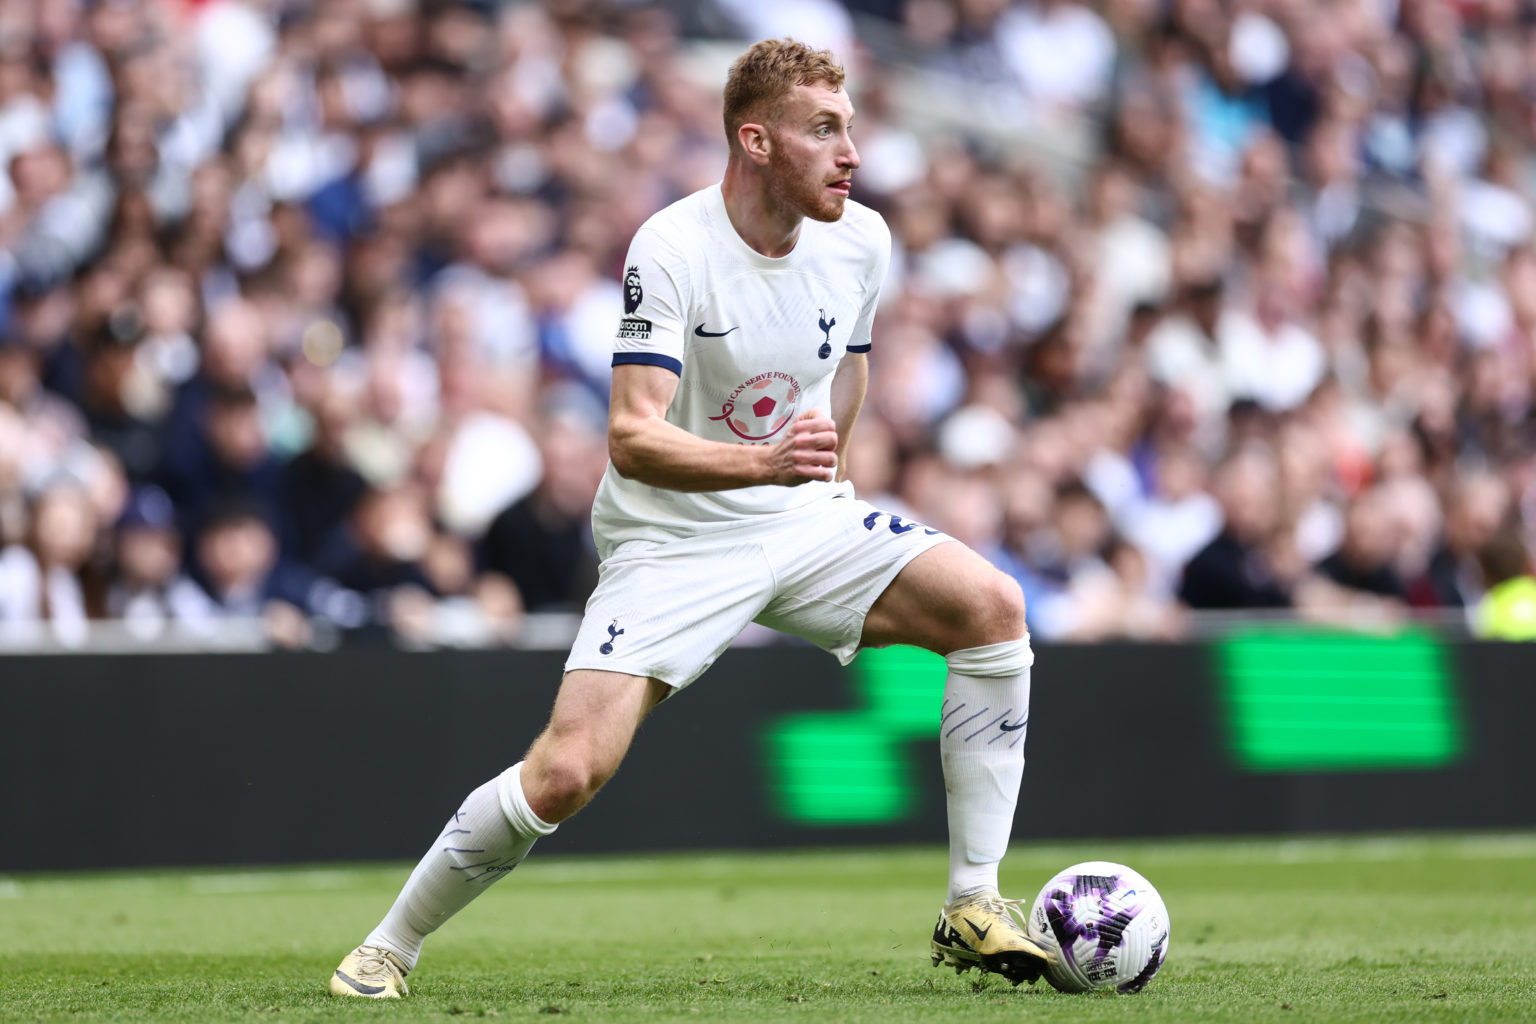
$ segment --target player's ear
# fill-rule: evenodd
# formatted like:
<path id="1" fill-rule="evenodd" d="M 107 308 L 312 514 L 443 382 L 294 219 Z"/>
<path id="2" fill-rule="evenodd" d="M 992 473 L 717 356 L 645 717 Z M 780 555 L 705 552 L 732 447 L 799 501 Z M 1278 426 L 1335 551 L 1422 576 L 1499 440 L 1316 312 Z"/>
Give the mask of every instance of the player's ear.
<path id="1" fill-rule="evenodd" d="M 759 166 L 766 165 L 770 160 L 772 144 L 769 132 L 765 125 L 750 122 L 742 124 L 738 129 L 737 141 L 747 158 Z"/>

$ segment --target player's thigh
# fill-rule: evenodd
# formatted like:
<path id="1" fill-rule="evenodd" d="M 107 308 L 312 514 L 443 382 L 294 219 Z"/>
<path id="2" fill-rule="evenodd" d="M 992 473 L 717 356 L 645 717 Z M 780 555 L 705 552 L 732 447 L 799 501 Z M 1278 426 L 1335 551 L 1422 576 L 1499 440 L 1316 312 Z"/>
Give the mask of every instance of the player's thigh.
<path id="1" fill-rule="evenodd" d="M 794 515 L 763 534 L 763 546 L 777 579 L 776 594 L 756 620 L 763 625 L 809 640 L 848 664 L 860 649 L 866 614 L 906 565 L 932 547 L 955 544 L 953 539 L 934 529 L 877 508 L 866 502 L 845 497 L 830 499 Z"/>
<path id="2" fill-rule="evenodd" d="M 642 719 L 670 689 L 657 680 L 617 673 L 579 670 L 565 674 L 548 726 L 535 741 L 524 760 L 521 777 L 524 796 L 533 812 L 547 822 L 558 823 L 580 810 L 617 770 Z"/>
<path id="3" fill-rule="evenodd" d="M 934 546 L 908 562 L 872 605 L 864 621 L 861 645 L 870 647 L 910 644 L 942 653 L 1017 639 L 1025 636 L 1024 599 L 1017 583 L 967 546 L 957 542 Z"/>
<path id="4" fill-rule="evenodd" d="M 626 754 L 637 728 L 646 716 L 672 689 L 657 679 L 606 671 L 573 670 L 563 677 L 548 724 L 529 755 L 555 754 L 575 760 L 603 775 L 611 774 Z"/>

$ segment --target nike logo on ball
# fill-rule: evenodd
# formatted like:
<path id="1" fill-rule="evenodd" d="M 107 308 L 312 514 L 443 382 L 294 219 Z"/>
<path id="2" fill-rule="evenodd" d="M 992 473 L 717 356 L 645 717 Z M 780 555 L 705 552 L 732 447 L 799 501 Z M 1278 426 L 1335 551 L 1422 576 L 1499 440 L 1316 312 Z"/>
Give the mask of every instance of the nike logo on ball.
<path id="1" fill-rule="evenodd" d="M 738 328 L 738 326 L 734 326 L 722 332 L 713 332 L 705 330 L 703 324 L 696 326 L 694 333 L 696 336 L 709 338 L 722 337 L 727 335 Z"/>

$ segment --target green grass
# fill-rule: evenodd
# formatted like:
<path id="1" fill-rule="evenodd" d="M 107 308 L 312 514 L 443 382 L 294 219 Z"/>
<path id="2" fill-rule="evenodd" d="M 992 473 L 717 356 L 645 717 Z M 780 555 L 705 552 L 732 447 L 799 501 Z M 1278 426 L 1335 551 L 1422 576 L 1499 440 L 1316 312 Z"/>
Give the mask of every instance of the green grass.
<path id="1" fill-rule="evenodd" d="M 1052 872 L 1080 859 L 1103 858 L 1131 863 L 1160 887 L 1172 917 L 1171 953 L 1163 972 L 1139 996 L 1067 995 L 929 967 L 927 943 L 946 865 L 940 849 L 756 855 L 534 859 L 432 937 L 404 1002 L 338 1001 L 323 994 L 331 969 L 382 914 L 406 874 L 404 866 L 0 877 L 0 1021 L 449 1021 L 472 1016 L 501 1020 L 878 1022 L 941 1021 L 1529 1021 L 1536 1017 L 1536 835 L 1135 844 L 1116 842 L 1017 847 L 1004 868 L 1004 888 L 1030 897 Z"/>

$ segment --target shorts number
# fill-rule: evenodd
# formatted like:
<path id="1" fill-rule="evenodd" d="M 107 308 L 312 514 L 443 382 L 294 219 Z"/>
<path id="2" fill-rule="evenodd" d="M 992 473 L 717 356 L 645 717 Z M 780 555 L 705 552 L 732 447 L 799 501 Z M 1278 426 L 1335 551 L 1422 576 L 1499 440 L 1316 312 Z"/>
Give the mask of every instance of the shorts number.
<path id="1" fill-rule="evenodd" d="M 920 523 L 904 523 L 901 517 L 897 515 L 877 511 L 866 516 L 863 522 L 865 528 L 872 531 L 881 515 L 888 516 L 888 528 L 893 534 L 900 535 L 920 526 Z M 937 535 L 939 531 L 923 526 L 926 535 Z"/>

